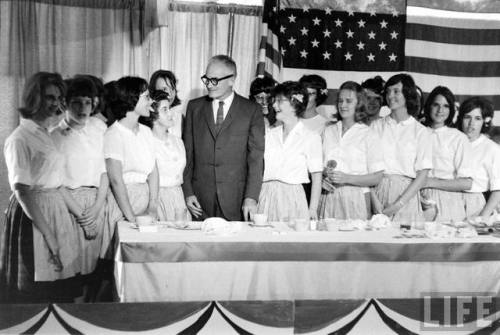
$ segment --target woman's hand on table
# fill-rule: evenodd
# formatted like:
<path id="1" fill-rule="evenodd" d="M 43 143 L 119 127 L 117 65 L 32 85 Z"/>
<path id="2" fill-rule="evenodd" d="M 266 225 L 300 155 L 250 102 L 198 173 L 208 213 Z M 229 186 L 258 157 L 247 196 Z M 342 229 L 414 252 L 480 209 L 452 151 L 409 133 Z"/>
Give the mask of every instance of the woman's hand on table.
<path id="1" fill-rule="evenodd" d="M 317 210 L 310 208 L 309 211 L 309 215 L 310 219 L 314 220 L 318 220 L 318 215 Z"/>
<path id="2" fill-rule="evenodd" d="M 401 202 L 399 201 L 393 203 L 387 207 L 383 209 L 382 214 L 384 214 L 389 217 L 391 217 L 394 215 L 403 207 Z"/>

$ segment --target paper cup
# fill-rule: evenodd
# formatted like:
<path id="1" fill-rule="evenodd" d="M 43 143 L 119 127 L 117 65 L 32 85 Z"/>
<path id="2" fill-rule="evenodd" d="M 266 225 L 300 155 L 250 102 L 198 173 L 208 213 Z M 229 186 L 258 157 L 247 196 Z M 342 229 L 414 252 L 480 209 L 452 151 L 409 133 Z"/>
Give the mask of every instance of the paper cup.
<path id="1" fill-rule="evenodd" d="M 265 214 L 253 214 L 253 221 L 255 225 L 267 225 L 268 216 Z"/>

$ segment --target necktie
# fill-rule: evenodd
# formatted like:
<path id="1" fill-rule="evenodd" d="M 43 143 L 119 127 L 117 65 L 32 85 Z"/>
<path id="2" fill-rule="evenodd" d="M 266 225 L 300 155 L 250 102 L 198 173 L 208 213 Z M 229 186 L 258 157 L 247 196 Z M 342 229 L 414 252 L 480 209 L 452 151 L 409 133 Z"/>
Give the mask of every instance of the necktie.
<path id="1" fill-rule="evenodd" d="M 222 125 L 224 118 L 223 109 L 224 101 L 219 101 L 219 106 L 217 111 L 216 120 L 216 124 L 215 124 L 217 132 L 219 131 Z"/>

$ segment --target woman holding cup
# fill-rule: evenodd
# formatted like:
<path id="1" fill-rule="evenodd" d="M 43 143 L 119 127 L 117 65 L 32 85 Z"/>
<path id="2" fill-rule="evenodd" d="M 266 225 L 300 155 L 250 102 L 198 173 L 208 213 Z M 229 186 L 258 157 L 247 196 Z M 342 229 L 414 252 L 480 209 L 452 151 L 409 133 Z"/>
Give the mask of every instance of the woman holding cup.
<path id="1" fill-rule="evenodd" d="M 327 127 L 323 133 L 323 140 L 324 174 L 325 178 L 319 216 L 324 217 L 342 219 L 368 219 L 371 215 L 369 203 L 369 187 L 377 185 L 381 181 L 384 168 L 383 158 L 379 150 L 380 140 L 376 133 L 363 122 L 368 116 L 366 112 L 366 98 L 360 85 L 349 80 L 341 85 L 338 95 L 337 107 L 341 120 L 335 124 Z"/>
<path id="2" fill-rule="evenodd" d="M 183 181 L 183 171 L 186 164 L 186 158 L 184 145 L 182 139 L 170 133 L 169 130 L 175 123 L 175 112 L 169 108 L 169 94 L 163 91 L 158 90 L 153 92 L 152 97 L 155 102 L 153 105 L 154 110 L 151 112 L 149 117 L 141 117 L 140 122 L 151 128 L 154 136 L 154 143 L 153 150 L 156 157 L 158 168 L 160 187 L 157 213 L 159 221 L 174 221 L 183 222 L 190 221 L 190 216 L 185 203 L 185 200 L 181 186 Z"/>
<path id="3" fill-rule="evenodd" d="M 286 218 L 317 219 L 317 210 L 321 188 L 322 155 L 321 148 L 321 139 L 319 135 L 305 127 L 300 118 L 305 111 L 308 101 L 308 95 L 306 89 L 298 82 L 288 81 L 276 86 L 273 92 L 273 107 L 276 112 L 276 118 L 283 123 L 267 131 L 264 157 L 265 165 L 262 189 L 259 197 L 258 212 L 267 214 L 269 221 L 281 221 Z M 311 202 L 308 208 L 305 193 L 301 184 L 309 182 L 308 173 L 311 172 L 312 182 Z"/>

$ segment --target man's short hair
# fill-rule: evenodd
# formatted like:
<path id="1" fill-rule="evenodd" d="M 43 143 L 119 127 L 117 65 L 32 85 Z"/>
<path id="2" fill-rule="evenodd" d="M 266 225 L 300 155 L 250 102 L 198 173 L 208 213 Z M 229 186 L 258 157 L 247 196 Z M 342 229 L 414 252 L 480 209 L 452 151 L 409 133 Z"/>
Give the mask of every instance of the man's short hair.
<path id="1" fill-rule="evenodd" d="M 235 78 L 237 75 L 237 69 L 236 64 L 232 58 L 226 55 L 216 55 L 212 57 L 211 57 L 209 61 L 209 65 L 215 62 L 218 62 L 223 64 L 233 72 Z"/>

